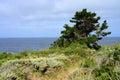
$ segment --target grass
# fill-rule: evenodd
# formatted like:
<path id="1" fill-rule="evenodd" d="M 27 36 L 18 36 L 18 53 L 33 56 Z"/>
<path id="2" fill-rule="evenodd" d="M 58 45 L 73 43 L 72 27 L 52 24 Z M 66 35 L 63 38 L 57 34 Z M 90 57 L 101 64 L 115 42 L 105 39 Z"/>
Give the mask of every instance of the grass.
<path id="1" fill-rule="evenodd" d="M 111 45 L 107 46 L 102 46 L 102 48 L 100 50 L 96 51 L 97 50 L 86 48 L 88 47 L 84 45 L 80 45 L 76 43 L 75 44 L 71 44 L 69 47 L 63 48 L 54 48 L 31 52 L 27 51 L 23 51 L 23 52 L 17 54 L 13 54 L 4 52 L 5 53 L 0 54 L 0 80 L 11 80 L 15 79 L 24 80 L 65 80 L 120 80 L 120 57 L 120 44 Z"/>

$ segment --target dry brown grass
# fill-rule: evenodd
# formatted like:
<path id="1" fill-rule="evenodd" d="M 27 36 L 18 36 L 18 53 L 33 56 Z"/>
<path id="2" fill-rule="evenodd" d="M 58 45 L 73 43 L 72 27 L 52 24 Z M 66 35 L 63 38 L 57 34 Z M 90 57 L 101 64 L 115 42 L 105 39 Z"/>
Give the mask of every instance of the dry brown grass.
<path id="1" fill-rule="evenodd" d="M 53 77 L 47 75 L 43 75 L 40 80 L 70 80 L 68 74 L 72 71 L 79 67 L 80 62 L 78 63 L 79 62 L 75 63 L 67 68 L 68 69 L 62 68 L 62 69 L 58 71 L 59 70 L 54 70 L 52 74 L 50 75 L 56 75 Z"/>
<path id="2" fill-rule="evenodd" d="M 71 80 L 70 77 L 74 77 L 74 75 L 70 75 L 69 77 L 69 74 L 73 71 L 74 71 L 79 68 L 80 68 L 80 65 L 83 61 L 82 57 L 80 61 L 80 58 L 79 61 L 76 57 L 74 60 L 74 57 L 72 58 L 71 59 L 70 65 L 71 64 L 69 67 L 65 68 L 64 67 L 59 70 L 55 69 L 52 70 L 52 72 L 45 74 L 40 77 L 36 76 L 40 74 L 38 73 L 34 73 L 36 74 L 32 75 L 33 76 L 29 79 L 27 80 Z"/>
<path id="3" fill-rule="evenodd" d="M 42 80 L 38 77 L 38 73 L 36 73 L 32 75 L 33 74 L 26 73 L 25 76 L 25 80 Z"/>

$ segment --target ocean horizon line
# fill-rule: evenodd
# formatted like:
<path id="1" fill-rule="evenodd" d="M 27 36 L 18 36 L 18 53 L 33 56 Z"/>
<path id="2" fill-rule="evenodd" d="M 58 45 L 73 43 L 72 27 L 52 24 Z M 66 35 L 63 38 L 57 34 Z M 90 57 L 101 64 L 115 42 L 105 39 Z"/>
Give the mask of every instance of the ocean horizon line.
<path id="1" fill-rule="evenodd" d="M 59 38 L 61 36 L 57 37 L 0 37 L 1 38 Z M 108 37 L 112 38 L 110 37 L 119 38 L 120 36 L 110 36 L 106 37 L 103 38 L 110 38 Z"/>

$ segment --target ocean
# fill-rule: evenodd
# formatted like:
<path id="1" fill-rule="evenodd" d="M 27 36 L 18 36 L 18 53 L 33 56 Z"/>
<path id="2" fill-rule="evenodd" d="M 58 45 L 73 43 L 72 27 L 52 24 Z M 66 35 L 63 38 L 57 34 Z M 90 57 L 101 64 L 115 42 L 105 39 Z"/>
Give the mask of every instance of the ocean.
<path id="1" fill-rule="evenodd" d="M 0 38 L 0 53 L 5 52 L 17 53 L 27 50 L 31 51 L 40 50 L 47 48 L 51 47 L 50 46 L 50 44 L 51 44 L 58 38 Z M 120 43 L 120 37 L 109 37 L 105 38 L 100 41 L 98 41 L 98 44 L 103 45 L 109 45 L 117 43 Z"/>
<path id="2" fill-rule="evenodd" d="M 28 50 L 29 51 L 41 50 L 47 48 L 49 48 L 51 43 L 53 43 L 53 41 L 54 41 L 58 38 L 0 38 L 0 53 L 5 52 L 17 53 Z"/>

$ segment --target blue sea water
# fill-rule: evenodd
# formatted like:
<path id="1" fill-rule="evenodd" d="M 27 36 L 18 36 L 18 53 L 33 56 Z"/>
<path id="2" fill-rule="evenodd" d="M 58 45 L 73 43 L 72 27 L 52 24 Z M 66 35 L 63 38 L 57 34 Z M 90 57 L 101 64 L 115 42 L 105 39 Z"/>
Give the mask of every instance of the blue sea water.
<path id="1" fill-rule="evenodd" d="M 22 51 L 29 50 L 30 51 L 41 50 L 47 48 L 49 48 L 51 43 L 54 43 L 52 42 L 58 38 L 0 38 L 0 53 L 3 52 L 7 52 L 18 53 Z"/>
<path id="2" fill-rule="evenodd" d="M 5 52 L 19 53 L 20 52 L 26 50 L 32 51 L 46 49 L 44 48 L 49 48 L 51 43 L 53 43 L 53 41 L 54 41 L 58 38 L 0 38 L 0 53 Z M 116 43 L 120 43 L 120 37 L 107 37 L 109 38 L 105 38 L 97 43 L 101 44 L 99 45 L 110 45 Z"/>
<path id="3" fill-rule="evenodd" d="M 110 45 L 120 43 L 120 37 L 107 37 L 105 38 L 101 39 L 103 40 L 98 41 L 98 44 L 103 45 Z"/>

